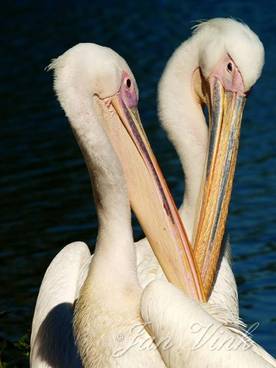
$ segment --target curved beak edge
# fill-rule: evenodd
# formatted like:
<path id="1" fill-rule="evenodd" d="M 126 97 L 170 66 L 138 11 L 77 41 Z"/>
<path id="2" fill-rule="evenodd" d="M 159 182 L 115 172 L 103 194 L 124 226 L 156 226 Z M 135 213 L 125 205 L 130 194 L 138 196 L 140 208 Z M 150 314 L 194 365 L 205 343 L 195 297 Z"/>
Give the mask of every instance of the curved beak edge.
<path id="1" fill-rule="evenodd" d="M 206 174 L 203 186 L 203 194 L 200 211 L 198 225 L 196 229 L 194 253 L 197 264 L 200 270 L 205 293 L 205 298 L 208 299 L 215 277 L 226 225 L 237 156 L 242 116 L 245 103 L 245 97 L 233 92 L 225 91 L 220 81 L 215 79 L 210 83 L 211 89 L 208 103 L 210 119 L 209 148 L 206 166 Z"/>
<path id="2" fill-rule="evenodd" d="M 154 252 L 168 280 L 198 301 L 204 301 L 204 294 L 201 280 L 186 233 L 174 202 L 162 173 L 153 153 L 140 121 L 138 110 L 134 108 L 128 108 L 121 99 L 120 93 L 110 98 L 111 113 L 106 111 L 105 117 L 104 128 L 121 163 L 126 181 L 131 205 Z"/>

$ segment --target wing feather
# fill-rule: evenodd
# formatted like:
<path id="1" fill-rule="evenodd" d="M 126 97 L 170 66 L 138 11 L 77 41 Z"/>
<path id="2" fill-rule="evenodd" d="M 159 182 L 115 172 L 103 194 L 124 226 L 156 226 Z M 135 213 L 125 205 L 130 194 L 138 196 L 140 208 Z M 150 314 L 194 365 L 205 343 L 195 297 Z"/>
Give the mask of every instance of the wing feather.
<path id="1" fill-rule="evenodd" d="M 91 259 L 91 255 L 88 246 L 82 242 L 75 242 L 66 246 L 58 253 L 49 266 L 42 281 L 37 300 L 32 325 L 30 363 L 31 367 L 39 368 L 58 367 L 81 367 L 80 361 L 74 341 L 72 328 L 73 306 L 75 301 L 79 294 L 79 290 L 87 275 L 88 269 Z"/>

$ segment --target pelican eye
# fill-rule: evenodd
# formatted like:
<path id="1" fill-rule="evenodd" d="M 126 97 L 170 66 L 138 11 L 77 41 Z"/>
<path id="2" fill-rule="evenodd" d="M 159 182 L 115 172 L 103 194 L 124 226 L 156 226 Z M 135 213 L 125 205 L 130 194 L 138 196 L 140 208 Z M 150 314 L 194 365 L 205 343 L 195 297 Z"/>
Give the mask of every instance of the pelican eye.
<path id="1" fill-rule="evenodd" d="M 131 80 L 128 78 L 126 81 L 126 85 L 129 89 L 131 86 Z"/>
<path id="2" fill-rule="evenodd" d="M 230 61 L 227 65 L 227 70 L 228 72 L 232 72 L 233 68 L 233 66 L 231 62 Z"/>
<path id="3" fill-rule="evenodd" d="M 138 102 L 138 97 L 137 92 L 135 86 L 135 81 L 131 78 L 127 72 L 124 72 L 122 78 L 123 76 L 122 84 L 120 90 L 120 91 L 123 101 L 128 108 L 136 107 Z"/>

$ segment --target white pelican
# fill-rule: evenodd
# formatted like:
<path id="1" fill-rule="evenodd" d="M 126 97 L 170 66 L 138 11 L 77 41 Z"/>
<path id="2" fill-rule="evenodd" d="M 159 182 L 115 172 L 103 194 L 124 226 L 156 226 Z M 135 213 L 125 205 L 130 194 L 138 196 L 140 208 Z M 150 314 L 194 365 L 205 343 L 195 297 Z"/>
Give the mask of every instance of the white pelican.
<path id="1" fill-rule="evenodd" d="M 142 290 L 137 277 L 135 249 L 132 234 L 128 189 L 137 215 L 141 220 L 145 232 L 163 263 L 165 273 L 173 280 L 183 282 L 187 276 L 186 291 L 199 300 L 201 291 L 196 270 L 188 248 L 184 251 L 182 247 L 186 247 L 182 226 L 176 209 L 143 131 L 137 110 L 138 92 L 134 78 L 125 61 L 112 50 L 93 44 L 80 44 L 69 50 L 53 62 L 50 67 L 55 73 L 55 92 L 68 118 L 86 161 L 92 183 L 99 223 L 99 229 L 95 253 L 92 259 L 88 248 L 84 243 L 79 242 L 68 245 L 54 258 L 46 272 L 39 291 L 32 325 L 30 362 L 32 367 L 78 367 L 82 364 L 86 367 L 165 367 L 157 349 L 141 349 L 141 344 L 152 343 L 152 339 L 143 327 L 140 315 L 140 298 Z M 116 152 L 120 155 L 124 153 L 124 163 L 125 177 Z M 81 361 L 78 355 L 72 331 L 74 309 L 74 330 Z M 133 339 L 135 346 L 127 347 Z M 179 275 L 175 271 L 179 265 Z"/>
<path id="2" fill-rule="evenodd" d="M 210 261 L 215 251 L 217 257 L 220 253 L 220 245 L 225 225 L 235 165 L 235 157 L 237 150 L 240 124 L 245 95 L 260 76 L 264 60 L 264 52 L 262 44 L 257 36 L 245 25 L 231 19 L 217 18 L 200 24 L 196 27 L 192 37 L 177 48 L 168 62 L 159 84 L 159 115 L 162 124 L 178 153 L 185 175 L 185 189 L 183 201 L 179 211 L 189 238 L 192 244 L 196 242 L 196 254 L 201 272 L 203 268 L 202 260 L 207 261 L 212 270 L 208 269 L 202 276 L 205 283 L 205 277 L 217 271 L 215 282 L 208 303 L 219 305 L 227 312 L 227 320 L 235 323 L 239 321 L 238 299 L 236 284 L 230 265 L 230 247 L 228 243 L 224 246 L 222 259 L 218 267 L 216 262 Z M 151 280 L 162 277 L 162 272 L 145 238 L 137 243 L 138 275 L 144 288 Z M 202 106 L 207 105 L 211 119 L 209 133 Z M 207 152 L 208 154 L 208 167 L 213 176 L 204 177 Z M 210 221 L 203 224 L 202 217 L 197 225 L 201 206 L 201 216 Z M 209 239 L 213 235 L 215 245 L 211 251 Z M 199 234 L 208 238 L 200 238 L 201 242 L 197 242 Z M 207 286 L 208 295 L 210 290 L 210 282 Z M 199 254 L 198 249 L 202 251 L 203 257 Z M 209 250 L 208 257 L 203 253 Z M 225 164 L 227 154 L 229 163 Z M 223 222 L 219 216 L 223 213 Z M 230 186 L 224 185 L 227 180 Z M 233 142 L 232 146 L 225 143 Z M 220 198 L 220 207 L 217 203 Z M 234 132 L 235 136 L 229 135 Z"/>
<path id="3" fill-rule="evenodd" d="M 247 26 L 232 19 L 212 19 L 197 26 L 191 38 L 182 44 L 173 54 L 166 67 L 159 86 L 159 111 L 160 119 L 179 155 L 185 174 L 185 190 L 184 199 L 180 212 L 190 239 L 196 243 L 196 256 L 203 279 L 211 274 L 209 267 L 212 263 L 208 258 L 217 246 L 216 241 L 221 242 L 227 214 L 239 135 L 239 127 L 245 95 L 260 76 L 264 61 L 264 52 L 262 44 L 259 39 Z M 163 282 L 153 282 L 145 290 L 142 300 L 142 315 L 145 320 L 150 321 L 153 336 L 161 337 L 170 336 L 172 349 L 159 349 L 167 367 L 193 367 L 265 367 L 276 366 L 275 360 L 260 347 L 251 342 L 247 345 L 240 343 L 240 349 L 234 349 L 241 337 L 236 285 L 228 258 L 229 244 L 224 249 L 224 255 L 218 269 L 215 283 L 208 304 L 205 308 L 209 313 L 172 286 Z M 141 240 L 137 247 L 138 263 L 143 271 L 140 275 L 143 286 L 163 273 L 150 255 L 151 249 L 147 247 L 146 240 Z M 207 180 L 201 190 L 201 184 L 204 171 L 208 144 L 208 129 L 201 105 L 207 104 L 211 121 Z M 200 333 L 195 334 L 192 327 L 202 327 L 201 334 L 207 326 L 218 327 L 211 339 L 197 349 L 193 349 L 199 340 Z M 197 226 L 200 191 L 204 194 L 199 225 Z M 212 348 L 212 344 L 217 340 L 226 344 L 219 349 Z M 215 239 L 217 229 L 221 233 L 213 243 L 208 240 L 211 234 Z M 154 269 L 154 273 L 148 277 L 145 262 L 149 270 Z M 208 264 L 205 276 L 203 271 L 205 259 Z M 233 342 L 232 350 L 226 342 L 227 338 Z M 232 143 L 232 156 L 229 156 L 230 149 L 228 143 Z M 202 247 L 203 257 L 197 250 Z M 213 182 L 208 188 L 208 180 Z M 218 217 L 222 212 L 224 219 Z M 204 227 L 208 229 L 206 235 Z M 216 162 L 213 157 L 219 158 Z"/>
<path id="4" fill-rule="evenodd" d="M 160 174 L 151 153 L 143 155 L 141 141 L 147 144 L 140 125 L 135 120 L 136 113 L 131 109 L 136 105 L 135 87 L 131 94 L 126 87 L 135 85 L 132 74 L 123 60 L 107 49 L 98 49 L 102 59 L 95 51 L 95 44 L 89 58 L 84 45 L 80 45 L 78 52 L 72 50 L 52 64 L 56 74 L 56 90 L 61 103 L 69 119 L 84 154 L 94 187 L 100 223 L 96 254 L 90 267 L 90 254 L 86 245 L 82 243 L 71 244 L 63 249 L 55 258 L 46 272 L 40 290 L 34 315 L 31 342 L 31 363 L 33 367 L 77 366 L 81 364 L 75 348 L 71 325 L 72 321 L 73 304 L 80 294 L 75 313 L 75 328 L 79 349 L 85 366 L 109 366 L 113 364 L 121 366 L 164 366 L 157 352 L 140 352 L 127 350 L 126 354 L 113 356 L 109 353 L 116 351 L 121 340 L 111 339 L 117 334 L 129 338 L 129 327 L 140 323 L 138 305 L 141 290 L 136 278 L 135 259 L 132 249 L 133 242 L 130 228 L 129 213 L 124 182 L 116 156 L 110 160 L 109 153 L 114 154 L 105 136 L 104 131 L 119 142 L 114 148 L 123 166 L 131 201 L 147 235 L 153 245 L 157 241 L 156 234 L 164 225 L 166 242 L 172 238 L 173 233 L 179 231 L 177 215 L 173 214 L 173 208 L 167 190 L 162 181 L 156 181 L 156 174 Z M 139 278 L 144 285 L 159 275 L 163 277 L 159 265 L 146 245 L 137 247 Z M 155 197 L 155 203 L 161 196 L 163 210 L 158 211 L 158 205 L 147 207 L 135 192 L 140 190 L 130 176 L 135 176 L 135 171 L 130 169 L 132 164 L 142 170 L 136 159 L 142 157 L 148 172 L 140 176 L 142 189 L 151 188 L 148 193 L 160 192 Z M 163 258 L 160 245 L 154 249 L 167 276 L 177 284 L 181 275 L 186 276 L 181 270 L 180 258 L 183 262 L 183 256 L 174 258 L 172 265 L 176 264 L 178 271 L 174 275 L 172 268 L 166 269 L 168 256 Z M 128 142 L 126 152 L 122 148 L 127 146 L 121 139 L 127 131 L 122 130 L 122 121 L 140 154 L 135 156 L 132 145 Z M 200 286 L 195 278 L 186 291 L 200 299 Z M 183 270 L 193 276 L 195 271 L 192 262 Z M 152 227 L 152 213 L 158 213 L 156 224 Z M 122 91 L 121 100 L 112 96 L 112 92 L 116 93 Z M 150 337 L 143 328 L 141 341 Z M 112 241 L 107 242 L 108 236 L 113 235 L 113 226 L 117 238 L 112 237 Z M 137 128 L 135 135 L 129 128 L 133 123 Z M 128 100 L 128 110 L 125 105 L 120 104 L 126 97 Z M 144 296 L 142 306 L 147 305 L 148 298 Z M 127 237 L 121 242 L 117 241 L 121 235 Z M 105 101 L 108 111 L 104 108 L 103 97 L 108 97 Z M 154 295 L 150 288 L 145 295 Z M 159 322 L 155 311 L 153 320 Z M 92 99 L 97 96 L 97 103 L 93 104 Z M 125 165 L 128 160 L 132 160 L 130 166 Z M 125 216 L 117 217 L 121 210 Z M 154 301 L 158 304 L 162 302 L 161 298 Z M 140 134 L 141 140 L 137 139 L 136 132 Z M 170 296 L 169 292 L 165 292 L 163 297 Z M 116 209 L 109 205 L 114 202 Z M 178 236 L 175 244 L 180 244 Z M 106 126 L 102 130 L 100 123 Z M 116 126 L 116 131 L 112 130 L 112 126 Z M 168 216 L 164 218 L 164 209 Z M 171 247 L 180 252 L 180 248 Z M 143 307 L 144 316 L 148 317 Z M 70 58 L 74 52 L 76 57 Z M 126 77 L 125 70 L 130 78 Z"/>

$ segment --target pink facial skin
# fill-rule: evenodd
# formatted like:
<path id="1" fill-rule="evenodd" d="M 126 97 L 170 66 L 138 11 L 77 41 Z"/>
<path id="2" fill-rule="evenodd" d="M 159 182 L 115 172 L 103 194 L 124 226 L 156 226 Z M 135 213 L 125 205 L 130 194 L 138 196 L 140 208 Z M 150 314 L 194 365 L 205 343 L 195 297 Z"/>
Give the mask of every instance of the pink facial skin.
<path id="1" fill-rule="evenodd" d="M 138 98 L 137 93 L 135 87 L 135 83 L 128 73 L 124 71 L 122 77 L 122 82 L 120 90 L 120 95 L 125 105 L 129 108 L 136 107 L 138 103 Z"/>
<path id="2" fill-rule="evenodd" d="M 243 80 L 240 72 L 238 68 L 230 56 L 228 54 L 222 58 L 218 63 L 211 74 L 209 78 L 210 82 L 214 78 L 219 79 L 222 84 L 225 90 L 244 96 L 246 95 Z"/>

